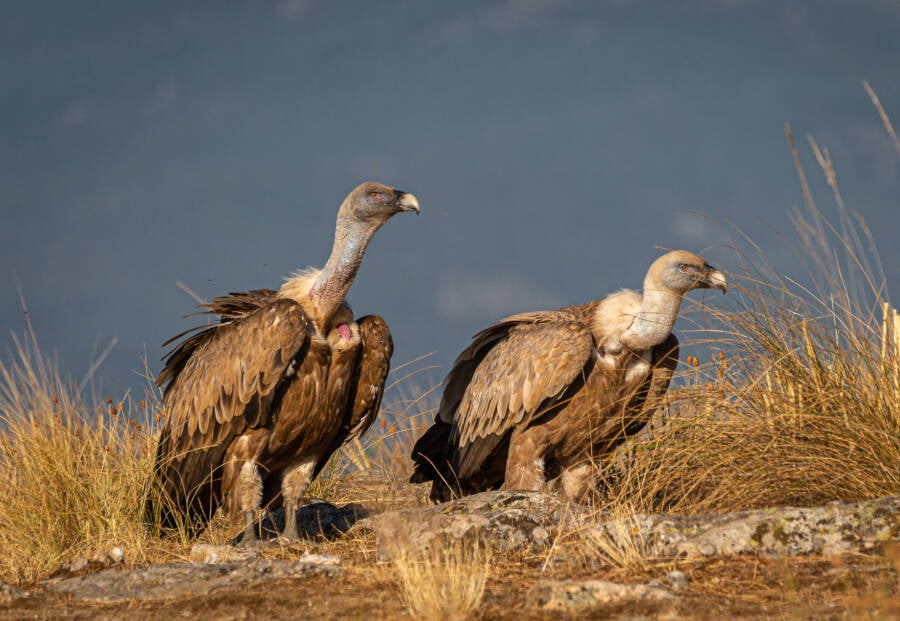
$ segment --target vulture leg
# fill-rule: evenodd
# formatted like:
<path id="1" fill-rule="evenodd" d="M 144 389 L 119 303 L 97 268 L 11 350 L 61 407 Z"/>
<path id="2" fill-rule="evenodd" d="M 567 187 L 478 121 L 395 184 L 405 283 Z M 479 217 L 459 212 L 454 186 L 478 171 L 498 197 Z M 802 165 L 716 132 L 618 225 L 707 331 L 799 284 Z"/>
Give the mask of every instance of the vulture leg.
<path id="1" fill-rule="evenodd" d="M 256 528 L 256 514 L 261 504 L 263 492 L 263 484 L 258 465 L 253 461 L 245 461 L 241 468 L 239 484 L 240 504 L 240 510 L 244 517 L 245 525 L 241 545 L 248 547 L 258 545 L 258 538 Z"/>
<path id="2" fill-rule="evenodd" d="M 593 478 L 593 468 L 591 463 L 587 462 L 583 462 L 579 464 L 565 469 L 561 472 L 560 481 L 560 485 L 563 493 L 570 502 L 577 503 L 582 502 L 590 490 Z"/>
<path id="3" fill-rule="evenodd" d="M 234 441 L 228 449 L 223 466 L 221 487 L 224 498 L 224 504 L 229 514 L 236 517 L 240 514 L 244 519 L 244 531 L 240 545 L 251 546 L 256 545 L 258 536 L 255 526 L 258 511 L 263 500 L 263 483 L 260 467 L 260 458 L 266 446 L 269 432 L 263 428 L 242 435 Z"/>
<path id="4" fill-rule="evenodd" d="M 287 470 L 282 483 L 282 493 L 284 505 L 285 527 L 281 536 L 290 541 L 295 541 L 300 539 L 297 526 L 297 514 L 301 504 L 302 496 L 310 484 L 315 467 L 315 461 L 310 461 L 299 464 Z"/>
<path id="5" fill-rule="evenodd" d="M 546 433 L 538 426 L 523 430 L 517 429 L 511 434 L 503 487 L 508 490 L 533 491 L 540 491 L 546 481 L 544 456 L 546 448 Z"/>

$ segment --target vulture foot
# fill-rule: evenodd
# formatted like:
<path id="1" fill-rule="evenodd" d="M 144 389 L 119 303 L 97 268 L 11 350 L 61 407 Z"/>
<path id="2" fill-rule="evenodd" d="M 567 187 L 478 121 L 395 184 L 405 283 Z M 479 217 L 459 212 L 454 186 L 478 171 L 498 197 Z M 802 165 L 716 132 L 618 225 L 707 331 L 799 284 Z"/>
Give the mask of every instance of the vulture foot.
<path id="1" fill-rule="evenodd" d="M 257 532 L 256 519 L 255 511 L 244 511 L 245 519 L 245 527 L 239 545 L 242 547 L 251 548 L 259 546 L 259 540 Z"/>
<path id="2" fill-rule="evenodd" d="M 297 513 L 299 508 L 298 503 L 286 502 L 284 507 L 285 527 L 279 539 L 283 539 L 290 543 L 294 543 L 306 540 L 299 536 L 297 526 Z"/>
<path id="3" fill-rule="evenodd" d="M 297 527 L 297 515 L 302 503 L 303 494 L 309 486 L 315 466 L 315 461 L 309 460 L 300 463 L 286 471 L 282 484 L 282 493 L 284 504 L 284 512 L 285 526 L 281 537 L 293 542 L 301 540 Z"/>

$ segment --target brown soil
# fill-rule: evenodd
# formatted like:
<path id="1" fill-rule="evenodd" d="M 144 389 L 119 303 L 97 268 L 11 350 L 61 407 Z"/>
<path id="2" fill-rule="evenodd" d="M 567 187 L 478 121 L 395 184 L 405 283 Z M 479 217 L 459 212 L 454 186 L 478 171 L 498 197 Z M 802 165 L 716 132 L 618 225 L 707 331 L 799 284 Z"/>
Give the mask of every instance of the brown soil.
<path id="1" fill-rule="evenodd" d="M 588 572 L 577 567 L 559 568 L 542 572 L 543 558 L 507 558 L 497 563 L 477 618 L 510 620 L 571 618 L 596 619 L 635 617 L 701 619 L 725 618 L 900 619 L 900 590 L 897 583 L 900 551 L 894 546 L 887 555 L 769 560 L 754 558 L 725 559 L 691 564 L 662 562 L 642 575 L 627 575 L 614 571 Z M 258 619 L 312 617 L 319 619 L 394 619 L 407 617 L 398 587 L 388 565 L 375 563 L 373 549 L 356 541 L 352 550 L 343 549 L 340 575 L 266 581 L 253 588 L 242 587 L 165 601 L 136 601 L 113 605 L 79 602 L 68 596 L 37 587 L 29 598 L 0 609 L 0 619 L 128 619 L 134 621 L 165 618 Z M 686 573 L 691 583 L 671 601 L 662 603 L 641 602 L 560 612 L 527 606 L 528 590 L 540 579 L 603 579 L 621 582 L 638 582 L 660 578 L 675 567 Z M 338 552 L 334 543 L 312 546 L 311 552 Z M 298 551 L 277 553 L 277 557 L 288 558 Z"/>

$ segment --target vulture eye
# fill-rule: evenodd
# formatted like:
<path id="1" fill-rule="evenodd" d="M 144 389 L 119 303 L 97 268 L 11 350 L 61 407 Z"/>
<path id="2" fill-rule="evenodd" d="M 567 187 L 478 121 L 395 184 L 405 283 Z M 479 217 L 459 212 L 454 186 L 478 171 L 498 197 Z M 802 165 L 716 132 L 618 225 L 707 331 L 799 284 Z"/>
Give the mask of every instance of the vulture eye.
<path id="1" fill-rule="evenodd" d="M 380 197 L 380 193 L 376 191 L 370 191 L 369 194 L 370 198 L 374 199 L 378 199 Z"/>
<path id="2" fill-rule="evenodd" d="M 690 270 L 690 266 L 686 264 L 681 264 L 679 269 L 680 269 L 681 272 L 687 272 Z"/>

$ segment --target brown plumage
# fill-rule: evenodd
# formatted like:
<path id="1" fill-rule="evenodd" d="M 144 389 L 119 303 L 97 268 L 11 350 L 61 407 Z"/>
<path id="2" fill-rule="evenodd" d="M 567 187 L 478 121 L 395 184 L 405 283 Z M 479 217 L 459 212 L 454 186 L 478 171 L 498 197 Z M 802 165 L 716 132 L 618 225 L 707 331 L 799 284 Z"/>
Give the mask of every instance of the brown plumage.
<path id="1" fill-rule="evenodd" d="M 445 388 L 434 424 L 418 440 L 411 455 L 416 467 L 411 482 L 432 482 L 431 500 L 444 501 L 457 495 L 498 488 L 537 490 L 552 481 L 570 500 L 581 500 L 592 485 L 592 465 L 611 453 L 622 441 L 642 428 L 663 399 L 678 360 L 678 340 L 671 332 L 684 293 L 695 288 L 727 288 L 725 277 L 692 252 L 673 251 L 657 259 L 648 270 L 642 294 L 626 289 L 598 301 L 556 310 L 513 315 L 475 335 L 471 344 L 459 355 L 445 381 Z"/>
<path id="2" fill-rule="evenodd" d="M 307 487 L 340 444 L 364 434 L 377 416 L 393 347 L 389 329 L 381 316 L 367 316 L 356 321 L 344 298 L 356 274 L 369 241 L 381 225 L 399 211 L 420 211 L 416 197 L 380 184 L 366 183 L 353 190 L 339 210 L 332 254 L 323 270 L 307 270 L 289 278 L 279 290 L 262 289 L 223 296 L 204 306 L 208 314 L 219 315 L 220 323 L 179 334 L 169 342 L 187 337 L 169 353 L 156 384 L 166 387 L 163 400 L 166 416 L 157 451 L 154 479 L 163 501 L 149 504 L 149 520 L 159 517 L 164 528 L 184 527 L 193 533 L 204 527 L 221 503 L 233 516 L 242 512 L 245 522 L 244 542 L 254 543 L 256 510 L 284 502 L 286 520 L 284 537 L 297 538 L 296 511 Z"/>

